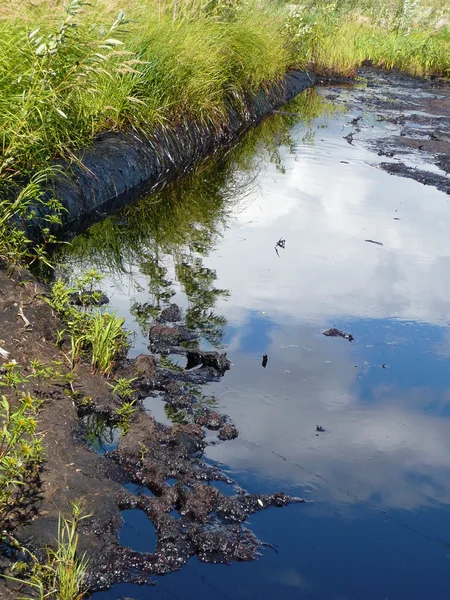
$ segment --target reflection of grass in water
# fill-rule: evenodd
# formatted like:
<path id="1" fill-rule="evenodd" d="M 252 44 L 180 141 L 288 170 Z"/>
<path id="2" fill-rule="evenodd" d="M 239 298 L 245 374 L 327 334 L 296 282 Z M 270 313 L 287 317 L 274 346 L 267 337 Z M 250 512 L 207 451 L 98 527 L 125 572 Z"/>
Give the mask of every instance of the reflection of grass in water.
<path id="1" fill-rule="evenodd" d="M 168 404 L 165 404 L 164 409 L 166 415 L 173 423 L 178 424 L 187 424 L 193 422 L 193 418 L 191 414 L 187 410 L 183 409 L 178 409 Z"/>
<path id="2" fill-rule="evenodd" d="M 220 230 L 238 200 L 252 191 L 258 166 L 275 152 L 281 145 L 293 150 L 294 144 L 290 129 L 296 123 L 303 122 L 306 126 L 317 117 L 333 114 L 336 108 L 311 89 L 300 95 L 285 107 L 282 114 L 275 114 L 248 132 L 242 142 L 223 158 L 204 162 L 188 177 L 182 182 L 176 182 L 163 191 L 152 195 L 136 203 L 126 207 L 116 216 L 108 218 L 91 227 L 87 233 L 75 239 L 69 249 L 65 259 L 80 266 L 88 264 L 103 270 L 108 269 L 114 273 L 128 272 L 130 265 L 137 265 L 170 293 L 170 287 L 163 255 L 180 255 L 187 247 L 189 251 L 204 255 L 208 253 L 216 240 Z"/>
<path id="3" fill-rule="evenodd" d="M 193 406 L 193 410 L 182 409 L 178 409 L 166 403 L 164 407 L 165 414 L 173 423 L 184 424 L 193 423 L 195 419 L 195 414 L 202 410 L 203 407 L 216 407 L 218 403 L 216 398 L 212 396 L 204 396 L 201 391 L 201 387 L 197 385 L 187 384 L 190 394 L 196 396 L 197 400 Z"/>
<path id="4" fill-rule="evenodd" d="M 290 129 L 293 125 L 302 122 L 307 126 L 316 118 L 332 114 L 337 110 L 336 106 L 324 100 L 313 88 L 304 92 L 283 108 L 283 114 L 276 114 L 264 120 L 258 127 L 250 129 L 242 141 L 224 157 L 204 162 L 182 182 L 177 181 L 162 191 L 124 208 L 117 216 L 108 218 L 91 227 L 87 233 L 74 240 L 66 256 L 67 261 L 76 261 L 78 265 L 87 264 L 119 273 L 128 271 L 130 265 L 145 265 L 149 275 L 162 280 L 167 277 L 167 271 L 158 259 L 164 254 L 177 254 L 187 246 L 192 251 L 203 255 L 209 252 L 216 239 L 221 227 L 238 201 L 252 190 L 259 164 L 270 157 L 276 148 L 283 146 L 293 149 L 294 143 Z"/>
<path id="5" fill-rule="evenodd" d="M 115 444 L 120 431 L 120 429 L 112 426 L 105 418 L 95 414 L 90 414 L 83 417 L 84 433 L 84 437 L 87 442 L 95 451 L 99 452 Z"/>
<path id="6" fill-rule="evenodd" d="M 161 368 L 167 369 L 178 372 L 182 372 L 184 369 L 181 367 L 174 361 L 168 357 L 163 355 L 161 355 L 159 360 L 159 364 Z"/>
<path id="7" fill-rule="evenodd" d="M 182 182 L 176 182 L 163 191 L 152 195 L 135 204 L 125 207 L 117 216 L 109 218 L 95 225 L 84 235 L 80 236 L 74 241 L 66 258 L 69 263 L 94 266 L 102 270 L 109 269 L 112 274 L 120 279 L 133 267 L 148 277 L 148 287 L 151 297 L 150 301 L 134 304 L 132 310 L 138 323 L 144 331 L 175 293 L 170 274 L 174 272 L 188 300 L 186 323 L 189 328 L 196 330 L 214 346 L 220 347 L 227 321 L 215 311 L 217 300 L 228 297 L 228 291 L 214 286 L 218 276 L 215 271 L 204 266 L 203 259 L 214 247 L 232 211 L 253 190 L 261 164 L 270 159 L 283 172 L 280 147 L 294 153 L 295 146 L 291 131 L 294 124 L 304 124 L 308 131 L 313 120 L 333 113 L 336 109 L 324 100 L 313 90 L 308 90 L 293 101 L 281 112 L 265 120 L 257 127 L 249 131 L 242 142 L 221 158 L 204 162 Z"/>

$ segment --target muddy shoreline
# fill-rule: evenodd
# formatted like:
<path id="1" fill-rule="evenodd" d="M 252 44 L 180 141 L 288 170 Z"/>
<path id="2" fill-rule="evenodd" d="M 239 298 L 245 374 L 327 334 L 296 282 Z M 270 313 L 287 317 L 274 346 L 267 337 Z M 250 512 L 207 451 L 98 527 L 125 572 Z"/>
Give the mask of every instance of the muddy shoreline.
<path id="1" fill-rule="evenodd" d="M 351 99 L 346 94 L 347 86 L 338 86 L 325 82 L 324 98 L 344 105 L 349 113 L 348 129 L 342 134 L 348 143 L 355 146 L 362 145 L 375 153 L 380 159 L 376 166 L 392 175 L 408 178 L 450 194 L 450 83 L 437 79 L 427 79 L 367 68 L 359 70 L 359 80 L 355 82 Z M 372 137 L 373 124 L 372 117 L 384 126 L 383 136 Z"/>
<path id="2" fill-rule="evenodd" d="M 124 361 L 115 371 L 114 377 L 135 377 L 134 390 L 139 409 L 130 420 L 128 433 L 119 436 L 115 449 L 103 454 L 96 452 L 88 434 L 86 417 L 107 427 L 117 427 L 118 420 L 115 412 L 122 402 L 112 391 L 108 380 L 92 372 L 87 362 L 78 362 L 75 368 L 76 378 L 72 386 L 49 379 L 34 379 L 20 386 L 44 402 L 38 418 L 40 432 L 44 432 L 45 459 L 38 484 L 30 494 L 26 514 L 9 522 L 9 528 L 18 541 L 44 560 L 44 547 L 55 543 L 59 512 L 70 515 L 71 503 L 82 498 L 83 511 L 91 516 L 80 524 L 79 552 L 85 552 L 89 560 L 86 582 L 91 592 L 109 587 L 118 582 L 147 583 L 151 575 L 168 573 L 179 569 L 194 555 L 201 561 L 225 563 L 255 559 L 263 545 L 245 525 L 247 516 L 271 506 L 281 507 L 303 499 L 289 497 L 282 492 L 271 494 L 249 494 L 233 487 L 233 482 L 219 468 L 204 461 L 203 453 L 207 443 L 228 443 L 239 434 L 230 419 L 211 407 L 211 397 L 205 398 L 200 393 L 202 384 L 220 379 L 231 366 L 226 356 L 200 350 L 196 332 L 187 330 L 183 323 L 166 322 L 164 318 L 156 323 L 150 335 L 151 354 Z M 30 371 L 29 363 L 37 357 L 46 365 L 63 360 L 67 347 L 58 350 L 56 333 L 63 325 L 45 300 L 50 290 L 25 272 L 17 270 L 10 274 L 3 267 L 0 271 L 0 308 L 2 315 L 1 344 L 22 367 L 25 375 Z M 120 512 L 129 509 L 142 510 L 155 528 L 157 541 L 154 553 L 141 553 L 120 545 L 119 536 L 123 520 Z M 177 423 L 170 427 L 158 423 L 145 410 L 142 401 L 153 394 L 178 413 Z M 186 356 L 186 368 L 172 368 L 161 361 L 161 357 L 175 351 Z M 7 572 L 13 559 L 8 548 L 3 546 L 0 572 Z M 1 597 L 16 597 L 14 587 L 0 579 Z M 217 480 L 229 486 L 234 495 L 226 495 L 213 486 Z M 30 325 L 25 328 L 17 307 L 22 307 Z M 217 433 L 216 439 L 205 442 L 206 430 Z"/>

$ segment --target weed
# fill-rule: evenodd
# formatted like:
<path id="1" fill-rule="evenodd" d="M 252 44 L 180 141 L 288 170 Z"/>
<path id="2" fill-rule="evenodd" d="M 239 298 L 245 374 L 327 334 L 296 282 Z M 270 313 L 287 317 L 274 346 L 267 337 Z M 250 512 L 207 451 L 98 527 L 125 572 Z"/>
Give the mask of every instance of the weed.
<path id="1" fill-rule="evenodd" d="M 85 337 L 85 341 L 90 347 L 92 355 L 92 367 L 109 376 L 115 365 L 116 358 L 122 354 L 128 346 L 128 333 L 123 329 L 125 319 L 117 317 L 115 314 L 96 312 L 91 320 L 90 326 Z"/>
<path id="2" fill-rule="evenodd" d="M 5 519 L 10 510 L 19 505 L 27 483 L 32 481 L 37 473 L 42 455 L 42 447 L 41 438 L 36 432 L 37 425 L 36 416 L 40 403 L 29 395 L 22 395 L 17 403 L 13 404 L 5 395 L 0 395 L 0 523 L 4 524 Z"/>
<path id="3" fill-rule="evenodd" d="M 135 392 L 134 387 L 133 389 L 132 384 L 137 378 L 135 377 L 130 379 L 122 377 L 124 378 L 119 378 L 115 380 L 115 385 L 109 384 L 113 389 L 113 393 L 116 394 L 123 399 L 127 399 L 132 397 Z"/>
<path id="4" fill-rule="evenodd" d="M 82 304 L 81 311 L 71 302 L 74 294 L 81 298 L 92 298 L 92 286 L 100 280 L 101 276 L 95 271 L 91 270 L 82 277 L 77 279 L 74 287 L 67 287 L 60 278 L 52 285 L 52 295 L 49 302 L 65 323 L 67 332 L 70 336 L 70 354 L 68 358 L 72 371 L 79 356 L 87 351 L 91 356 L 92 368 L 107 376 L 111 374 L 117 359 L 127 349 L 129 333 L 124 330 L 125 319 L 105 311 L 92 310 L 86 300 Z M 65 332 L 59 332 L 57 341 L 61 344 Z"/>
<path id="5" fill-rule="evenodd" d="M 56 549 L 48 548 L 46 562 L 42 565 L 35 556 L 27 550 L 20 547 L 11 537 L 8 541 L 14 543 L 26 560 L 15 564 L 12 570 L 17 576 L 6 576 L 10 580 L 18 582 L 32 589 L 32 596 L 18 598 L 18 600 L 65 600 L 81 600 L 87 596 L 83 583 L 88 562 L 84 554 L 77 557 L 78 537 L 77 529 L 80 521 L 88 517 L 81 514 L 80 504 L 74 502 L 71 518 L 66 518 L 59 514 Z M 20 578 L 26 574 L 26 578 Z"/>
<path id="6" fill-rule="evenodd" d="M 120 420 L 128 420 L 137 410 L 134 400 L 130 402 L 127 402 L 123 403 L 121 407 L 116 410 L 116 413 Z"/>
<path id="7" fill-rule="evenodd" d="M 119 420 L 119 426 L 122 434 L 124 435 L 129 432 L 130 426 L 129 422 L 133 414 L 139 409 L 137 409 L 135 401 L 125 401 L 116 411 L 116 415 Z"/>
<path id="8" fill-rule="evenodd" d="M 7 387 L 16 390 L 19 386 L 27 381 L 27 377 L 23 376 L 20 370 L 20 365 L 16 361 L 12 361 L 3 365 L 2 368 L 3 372 L 0 376 L 0 387 Z"/>
<path id="9" fill-rule="evenodd" d="M 287 20 L 286 31 L 298 61 L 305 65 L 310 65 L 318 72 L 328 74 L 354 75 L 356 70 L 366 59 L 374 65 L 388 69 L 397 69 L 416 75 L 450 75 L 450 44 L 445 27 L 438 23 L 442 16 L 438 14 L 433 22 L 423 16 L 430 15 L 430 11 L 425 11 L 424 0 L 394 0 L 390 3 L 385 0 L 377 0 L 369 5 L 363 0 L 343 0 L 339 2 L 309 2 L 305 5 L 293 7 L 290 12 Z"/>

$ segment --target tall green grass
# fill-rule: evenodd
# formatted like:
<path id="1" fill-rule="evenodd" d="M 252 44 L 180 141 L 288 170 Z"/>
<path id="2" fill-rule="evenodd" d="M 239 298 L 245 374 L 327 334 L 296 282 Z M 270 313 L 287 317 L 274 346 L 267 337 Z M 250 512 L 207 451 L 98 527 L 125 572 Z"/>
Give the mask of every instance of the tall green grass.
<path id="1" fill-rule="evenodd" d="M 82 0 L 72 0 L 65 12 L 54 17 L 42 8 L 34 10 L 32 19 L 4 18 L 0 23 L 0 107 L 1 141 L 0 184 L 29 175 L 58 157 L 67 156 L 86 145 L 101 131 L 130 126 L 151 130 L 157 125 L 166 126 L 187 119 L 220 123 L 227 102 L 242 103 L 245 94 L 266 82 L 275 80 L 284 73 L 292 58 L 280 35 L 282 20 L 272 9 L 251 5 L 239 11 L 192 9 L 188 14 L 180 13 L 174 21 L 172 9 L 161 10 L 154 2 L 137 3 L 128 1 L 131 21 L 123 11 L 113 18 L 100 4 L 90 7 Z"/>
<path id="2" fill-rule="evenodd" d="M 352 75 L 363 61 L 370 60 L 376 66 L 399 69 L 417 75 L 450 75 L 450 48 L 449 11 L 446 0 L 305 0 L 299 6 L 282 0 L 93 0 L 68 0 L 65 8 L 60 0 L 49 0 L 32 2 L 5 0 L 0 5 L 0 256 L 14 257 L 14 249 L 27 244 L 10 224 L 10 215 L 29 218 L 26 195 L 20 193 L 33 176 L 49 169 L 59 159 L 78 161 L 79 152 L 104 131 L 130 128 L 151 133 L 156 127 L 170 128 L 185 120 L 221 126 L 226 109 L 231 104 L 242 110 L 248 93 L 277 80 L 292 66 L 311 68 L 321 73 Z"/>
<path id="3" fill-rule="evenodd" d="M 13 572 L 17 576 L 7 576 L 7 579 L 20 584 L 20 590 L 25 587 L 30 595 L 17 597 L 17 600 L 83 600 L 88 594 L 84 583 L 88 562 L 84 554 L 78 555 L 78 528 L 80 521 L 89 516 L 82 514 L 80 504 L 74 503 L 72 507 L 72 514 L 69 519 L 60 514 L 58 520 L 57 540 L 55 542 L 55 548 L 47 547 L 46 552 L 47 556 L 45 562 L 41 562 L 28 550 L 15 544 L 21 552 L 26 561 L 16 563 L 13 567 Z M 10 542 L 16 541 L 11 537 Z"/>
<path id="4" fill-rule="evenodd" d="M 394 69 L 414 75 L 425 76 L 435 75 L 450 77 L 450 8 L 444 0 L 374 0 L 370 3 L 366 0 L 342 0 L 334 2 L 320 1 L 290 8 L 287 27 L 296 49 L 297 60 L 323 74 L 353 76 L 364 61 L 385 69 Z"/>
<path id="5" fill-rule="evenodd" d="M 114 1 L 89 3 L 84 0 L 69 0 L 64 8 L 60 2 L 14 3 L 5 1 L 0 11 L 0 256 L 15 255 L 11 248 L 25 240 L 14 240 L 16 226 L 9 230 L 10 215 L 25 214 L 27 205 L 24 195 L 17 195 L 36 173 L 46 170 L 59 159 L 78 160 L 79 152 L 103 131 L 130 128 L 151 132 L 157 127 L 172 127 L 184 120 L 220 125 L 230 103 L 242 109 L 247 93 L 281 77 L 292 61 L 292 53 L 281 33 L 284 23 L 283 11 L 265 0 L 242 3 L 238 0 L 180 1 L 125 0 L 119 4 Z"/>

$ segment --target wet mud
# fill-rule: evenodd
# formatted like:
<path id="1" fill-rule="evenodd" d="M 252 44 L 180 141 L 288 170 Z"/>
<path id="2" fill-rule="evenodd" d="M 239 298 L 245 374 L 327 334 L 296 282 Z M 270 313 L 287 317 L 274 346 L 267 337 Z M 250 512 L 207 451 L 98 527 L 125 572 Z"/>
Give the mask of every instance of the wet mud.
<path id="1" fill-rule="evenodd" d="M 387 72 L 368 68 L 360 70 L 358 82 L 351 86 L 328 86 L 322 93 L 326 98 L 345 106 L 349 112 L 349 119 L 343 136 L 351 145 L 367 147 L 382 158 L 377 167 L 391 174 L 412 179 L 422 184 L 432 186 L 445 193 L 450 195 L 450 87 L 450 83 L 441 80 L 417 78 L 393 72 Z M 377 123 L 377 134 L 373 132 Z"/>
<path id="2" fill-rule="evenodd" d="M 193 555 L 202 561 L 220 563 L 256 559 L 264 544 L 244 525 L 249 515 L 269 507 L 281 507 L 303 499 L 289 497 L 281 491 L 273 494 L 250 494 L 240 489 L 232 496 L 222 494 L 213 484 L 217 481 L 232 486 L 233 482 L 220 468 L 205 462 L 203 455 L 207 445 L 233 439 L 239 434 L 234 424 L 214 408 L 214 398 L 202 395 L 200 386 L 224 376 L 231 365 L 224 354 L 200 351 L 198 334 L 186 328 L 180 308 L 173 305 L 160 312 L 151 331 L 148 344 L 153 353 L 128 360 L 118 367 L 115 377 L 133 377 L 134 395 L 139 408 L 124 427 L 116 412 L 123 402 L 112 390 L 108 380 L 93 373 L 88 365 L 80 362 L 76 366 L 76 379 L 72 386 L 49 379 L 30 379 L 23 388 L 44 401 L 39 417 L 39 428 L 44 434 L 45 461 L 25 512 L 15 514 L 6 525 L 18 541 L 45 560 L 45 545 L 55 545 L 59 512 L 70 514 L 71 503 L 82 498 L 84 513 L 92 515 L 80 524 L 79 552 L 85 552 L 89 561 L 86 583 L 91 591 L 107 588 L 118 582 L 148 583 L 151 575 L 164 574 L 180 569 Z M 38 356 L 47 365 L 62 358 L 57 343 L 57 331 L 63 326 L 45 300 L 49 290 L 26 273 L 0 271 L 0 310 L 3 317 L 0 345 L 27 371 L 30 361 Z M 119 545 L 119 534 L 123 523 L 122 512 L 129 509 L 143 511 L 156 530 L 156 550 L 150 554 Z M 156 394 L 166 406 L 174 425 L 167 426 L 157 422 L 145 409 L 141 401 Z M 96 452 L 93 437 L 100 436 L 106 427 L 115 428 L 118 440 L 104 453 Z M 186 358 L 186 369 L 165 360 L 167 349 L 187 341 L 198 346 L 196 351 L 179 346 L 181 355 Z M 1 572 L 7 572 L 14 558 L 9 548 L 3 547 L 0 564 Z M 12 584 L 0 579 L 0 597 L 14 598 L 18 593 Z M 19 314 L 21 306 L 31 325 L 26 328 Z M 176 321 L 180 324 L 168 327 L 163 323 Z"/>

